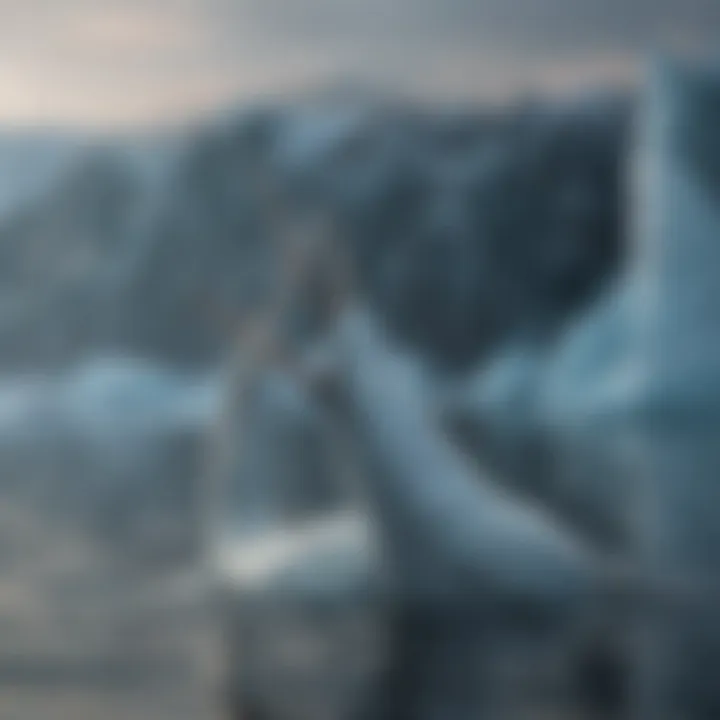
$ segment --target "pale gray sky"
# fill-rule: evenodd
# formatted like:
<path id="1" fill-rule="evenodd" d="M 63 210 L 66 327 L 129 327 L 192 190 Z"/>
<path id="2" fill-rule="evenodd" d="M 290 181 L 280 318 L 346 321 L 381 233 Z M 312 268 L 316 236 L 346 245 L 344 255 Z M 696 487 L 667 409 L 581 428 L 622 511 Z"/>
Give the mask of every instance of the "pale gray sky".
<path id="1" fill-rule="evenodd" d="M 562 91 L 586 83 L 631 81 L 639 58 L 658 45 L 708 46 L 720 36 L 720 0 L 0 0 L 0 122 L 107 126 L 163 123 L 193 116 L 256 97 L 341 78 L 359 79 L 422 94 L 468 97 L 496 97 L 534 87 Z"/>

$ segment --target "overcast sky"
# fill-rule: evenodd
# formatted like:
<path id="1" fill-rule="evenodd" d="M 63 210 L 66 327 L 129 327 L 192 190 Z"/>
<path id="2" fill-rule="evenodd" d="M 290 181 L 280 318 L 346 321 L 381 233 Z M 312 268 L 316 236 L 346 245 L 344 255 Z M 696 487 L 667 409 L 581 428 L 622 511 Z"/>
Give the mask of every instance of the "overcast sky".
<path id="1" fill-rule="evenodd" d="M 706 47 L 720 38 L 720 0 L 0 0 L 0 122 L 108 126 L 144 125 L 176 121 L 260 96 L 343 78 L 381 83 L 385 88 L 452 97 L 498 97 L 534 87 L 561 92 L 588 83 L 631 81 L 643 56 L 657 46 Z"/>

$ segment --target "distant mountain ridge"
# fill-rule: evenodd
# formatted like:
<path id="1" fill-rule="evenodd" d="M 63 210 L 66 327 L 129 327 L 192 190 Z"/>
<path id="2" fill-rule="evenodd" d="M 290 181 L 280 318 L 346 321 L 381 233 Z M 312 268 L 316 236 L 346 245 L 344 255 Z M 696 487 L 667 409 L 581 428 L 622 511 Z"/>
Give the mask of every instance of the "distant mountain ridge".
<path id="1" fill-rule="evenodd" d="M 523 174 L 523 164 L 541 158 L 557 176 L 558 188 L 567 174 L 583 163 L 584 144 L 597 145 L 598 170 L 580 167 L 581 173 L 606 173 L 604 157 L 616 154 L 615 126 L 624 122 L 626 103 L 610 95 L 570 106 L 554 103 L 502 108 L 424 106 L 376 92 L 335 87 L 302 98 L 268 103 L 218 117 L 198 127 L 117 137 L 48 130 L 0 130 L 0 373 L 70 364 L 91 352 L 141 355 L 178 365 L 213 366 L 232 343 L 241 318 L 263 295 L 276 276 L 270 225 L 306 202 L 355 205 L 353 223 L 372 240 L 365 253 L 382 253 L 403 234 L 421 244 L 424 230 L 418 226 L 431 198 L 413 197 L 408 207 L 389 185 L 393 161 L 409 151 L 437 188 L 447 169 L 444 157 L 465 157 L 480 179 L 488 176 L 488 138 L 501 138 L 502 149 Z M 534 200 L 522 191 L 541 219 L 555 200 L 549 186 Z M 569 154 L 557 151 L 564 132 L 571 142 Z M 421 252 L 412 250 L 407 263 L 423 262 Z M 449 293 L 448 277 L 431 291 Z M 466 234 L 471 243 L 485 242 L 470 228 Z M 387 216 L 389 201 L 402 203 Z M 470 254 L 461 264 L 475 263 Z"/>

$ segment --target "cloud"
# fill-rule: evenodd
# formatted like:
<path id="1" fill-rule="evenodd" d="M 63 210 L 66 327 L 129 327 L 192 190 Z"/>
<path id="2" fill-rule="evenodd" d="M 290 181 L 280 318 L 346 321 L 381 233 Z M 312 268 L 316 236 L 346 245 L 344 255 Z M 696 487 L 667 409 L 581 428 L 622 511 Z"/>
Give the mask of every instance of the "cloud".
<path id="1" fill-rule="evenodd" d="M 344 75 L 430 95 L 493 97 L 531 86 L 560 90 L 589 82 L 613 82 L 631 79 L 640 56 L 661 44 L 711 45 L 720 30 L 720 4 L 715 0 L 23 0 L 0 0 L 0 120 L 105 124 L 153 123 L 210 111 L 213 107 Z"/>

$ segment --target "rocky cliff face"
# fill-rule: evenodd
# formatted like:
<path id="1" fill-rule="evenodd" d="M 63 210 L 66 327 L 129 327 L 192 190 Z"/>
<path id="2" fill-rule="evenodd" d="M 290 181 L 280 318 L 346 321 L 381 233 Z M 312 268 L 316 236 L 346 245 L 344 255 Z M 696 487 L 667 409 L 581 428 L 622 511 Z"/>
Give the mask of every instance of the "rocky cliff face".
<path id="1" fill-rule="evenodd" d="M 277 276 L 278 237 L 287 237 L 289 225 L 329 217 L 352 243 L 361 285 L 399 337 L 442 360 L 462 362 L 476 358 L 485 343 L 524 316 L 530 302 L 539 316 L 576 305 L 613 268 L 618 248 L 618 166 L 628 111 L 623 103 L 603 99 L 558 106 L 517 107 L 498 112 L 449 108 L 441 112 L 400 103 L 331 95 L 302 103 L 266 107 L 210 125 L 175 142 L 128 143 L 97 150 L 52 184 L 52 188 L 0 222 L 0 368 L 54 367 L 98 349 L 152 356 L 171 363 L 210 366 L 222 356 L 248 309 L 263 301 Z"/>

